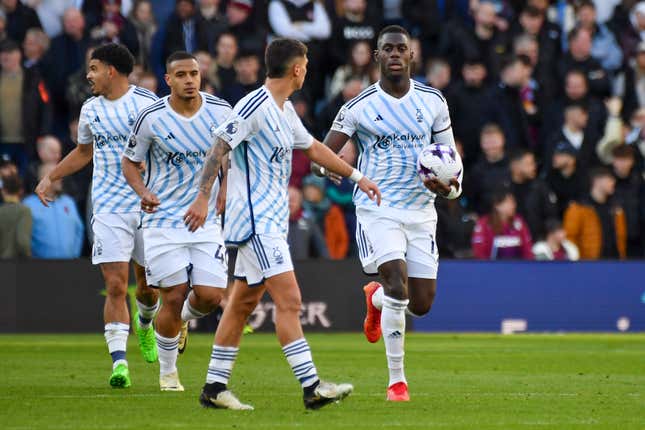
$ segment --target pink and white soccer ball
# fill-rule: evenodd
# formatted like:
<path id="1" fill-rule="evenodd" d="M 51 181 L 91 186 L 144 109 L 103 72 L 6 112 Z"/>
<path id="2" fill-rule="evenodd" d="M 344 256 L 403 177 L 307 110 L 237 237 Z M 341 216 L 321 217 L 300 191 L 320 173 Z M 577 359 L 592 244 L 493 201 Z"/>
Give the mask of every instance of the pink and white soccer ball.
<path id="1" fill-rule="evenodd" d="M 451 146 L 442 144 L 435 143 L 427 146 L 422 149 L 418 156 L 417 165 L 417 169 L 419 176 L 422 181 L 433 178 L 437 178 L 444 183 L 449 183 L 450 179 L 459 177 L 463 169 L 462 161 L 460 156 L 455 148 Z"/>

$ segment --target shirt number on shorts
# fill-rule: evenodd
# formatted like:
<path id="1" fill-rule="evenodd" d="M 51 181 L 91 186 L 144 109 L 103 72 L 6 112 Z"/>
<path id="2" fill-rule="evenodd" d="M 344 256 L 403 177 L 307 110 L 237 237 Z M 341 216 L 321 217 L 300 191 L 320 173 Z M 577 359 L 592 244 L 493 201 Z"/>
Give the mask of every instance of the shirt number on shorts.
<path id="1" fill-rule="evenodd" d="M 226 249 L 223 245 L 218 245 L 218 247 L 215 253 L 214 258 L 218 260 L 223 264 L 227 265 L 228 264 L 227 253 Z"/>

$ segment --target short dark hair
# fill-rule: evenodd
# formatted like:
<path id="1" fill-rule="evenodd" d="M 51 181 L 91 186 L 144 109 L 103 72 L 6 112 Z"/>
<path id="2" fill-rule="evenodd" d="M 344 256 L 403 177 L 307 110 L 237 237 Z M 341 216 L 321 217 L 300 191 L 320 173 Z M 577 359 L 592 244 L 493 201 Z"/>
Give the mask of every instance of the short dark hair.
<path id="1" fill-rule="evenodd" d="M 533 151 L 527 148 L 517 148 L 513 150 L 512 150 L 509 156 L 509 162 L 513 162 L 518 161 L 525 157 L 527 155 L 534 155 Z"/>
<path id="2" fill-rule="evenodd" d="M 613 175 L 611 171 L 607 167 L 603 166 L 602 166 L 591 168 L 588 175 L 589 181 L 590 186 L 593 186 L 594 182 L 598 179 L 604 177 L 613 177 Z"/>
<path id="3" fill-rule="evenodd" d="M 621 144 L 613 148 L 612 152 L 613 158 L 626 158 L 635 159 L 635 151 L 633 145 Z"/>
<path id="4" fill-rule="evenodd" d="M 14 41 L 10 39 L 5 39 L 4 41 L 0 43 L 0 52 L 7 52 L 20 51 L 20 47 L 17 42 Z"/>
<path id="5" fill-rule="evenodd" d="M 392 33 L 405 35 L 409 40 L 411 37 L 408 31 L 404 28 L 398 25 L 389 25 L 385 27 L 379 32 L 377 39 L 377 43 L 386 34 Z"/>
<path id="6" fill-rule="evenodd" d="M 171 63 L 176 61 L 185 60 L 189 60 L 191 59 L 197 61 L 196 57 L 193 55 L 185 51 L 175 51 L 167 58 L 166 63 L 166 71 L 168 70 Z"/>
<path id="7" fill-rule="evenodd" d="M 523 8 L 521 12 L 522 15 L 527 15 L 533 17 L 537 17 L 542 16 L 544 15 L 542 11 L 538 8 L 534 6 L 529 5 Z"/>
<path id="8" fill-rule="evenodd" d="M 584 111 L 584 112 L 588 112 L 588 106 L 582 101 L 570 101 L 570 102 L 566 104 L 565 109 L 564 107 L 565 112 L 569 110 L 570 109 L 580 109 Z"/>
<path id="9" fill-rule="evenodd" d="M 592 0 L 578 0 L 576 7 L 575 6 L 576 11 L 578 11 L 583 8 L 585 7 L 589 7 L 595 10 L 596 10 L 596 6 Z"/>
<path id="10" fill-rule="evenodd" d="M 2 188 L 7 194 L 12 195 L 18 195 L 22 190 L 22 181 L 20 177 L 16 174 L 12 174 L 1 178 L 2 182 Z"/>
<path id="11" fill-rule="evenodd" d="M 545 222 L 545 229 L 546 235 L 548 235 L 562 229 L 562 223 L 559 219 L 555 218 L 548 218 Z"/>
<path id="12" fill-rule="evenodd" d="M 95 48 L 91 55 L 91 59 L 101 61 L 101 62 L 114 67 L 120 74 L 127 76 L 132 72 L 134 65 L 134 58 L 128 49 L 123 45 L 112 43 L 108 43 Z"/>
<path id="13" fill-rule="evenodd" d="M 567 40 L 569 43 L 578 36 L 579 33 L 583 31 L 588 31 L 587 29 L 577 26 L 579 27 L 574 27 L 569 33 L 567 36 Z"/>
<path id="14" fill-rule="evenodd" d="M 295 39 L 283 38 L 277 38 L 270 43 L 266 49 L 265 54 L 265 61 L 268 78 L 279 78 L 284 77 L 290 64 L 296 58 L 307 56 L 307 47 L 301 42 Z"/>

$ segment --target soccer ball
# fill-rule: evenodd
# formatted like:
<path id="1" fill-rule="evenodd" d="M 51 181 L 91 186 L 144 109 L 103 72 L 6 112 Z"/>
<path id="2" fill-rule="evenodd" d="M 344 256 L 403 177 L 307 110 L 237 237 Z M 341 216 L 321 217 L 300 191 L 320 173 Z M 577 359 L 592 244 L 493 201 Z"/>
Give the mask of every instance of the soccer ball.
<path id="1" fill-rule="evenodd" d="M 420 178 L 423 182 L 428 179 L 437 178 L 442 182 L 448 184 L 451 178 L 458 178 L 462 171 L 463 167 L 461 158 L 454 147 L 447 145 L 434 143 L 427 146 L 422 149 L 418 156 L 417 163 L 417 170 Z"/>

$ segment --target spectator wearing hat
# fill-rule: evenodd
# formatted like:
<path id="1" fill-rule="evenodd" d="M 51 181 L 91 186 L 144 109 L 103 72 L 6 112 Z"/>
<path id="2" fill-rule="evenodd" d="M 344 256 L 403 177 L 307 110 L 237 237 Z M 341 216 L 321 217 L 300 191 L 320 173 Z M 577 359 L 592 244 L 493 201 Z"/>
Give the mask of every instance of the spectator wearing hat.
<path id="1" fill-rule="evenodd" d="M 574 243 L 567 239 L 566 234 L 561 222 L 556 219 L 549 219 L 545 221 L 546 231 L 546 235 L 545 239 L 534 244 L 532 251 L 536 260 L 561 261 L 577 261 L 580 257 L 578 248 Z"/>
<path id="2" fill-rule="evenodd" d="M 163 62 L 172 53 L 176 51 L 185 51 L 191 53 L 198 51 L 208 51 L 209 47 L 209 35 L 206 21 L 197 8 L 196 9 L 195 0 L 176 0 L 175 10 L 168 20 L 166 26 L 166 30 L 163 54 Z"/>
<path id="3" fill-rule="evenodd" d="M 5 259 L 25 257 L 31 257 L 32 216 L 30 209 L 19 201 L 22 194 L 22 181 L 16 172 L 12 174 L 0 177 L 0 185 L 2 197 L 2 203 L 0 203 L 0 259 Z"/>
<path id="4" fill-rule="evenodd" d="M 6 15 L 6 31 L 9 38 L 22 45 L 27 30 L 31 28 L 42 28 L 40 20 L 36 12 L 31 7 L 27 6 L 18 0 L 1 0 L 0 3 Z"/>
<path id="5" fill-rule="evenodd" d="M 550 159 L 546 159 L 549 163 L 545 169 L 545 180 L 550 189 L 554 192 L 557 198 L 558 218 L 562 216 L 564 212 L 571 202 L 580 198 L 584 195 L 585 189 L 585 176 L 581 173 L 577 167 L 577 159 L 578 151 L 566 141 L 561 141 L 556 146 Z"/>
<path id="6" fill-rule="evenodd" d="M 240 51 L 247 52 L 253 52 L 263 58 L 266 41 L 267 31 L 265 21 L 259 16 L 262 11 L 255 7 L 253 0 L 230 0 L 227 4 L 226 15 L 229 25 L 229 31 L 236 37 Z"/>
<path id="7" fill-rule="evenodd" d="M 592 169 L 589 175 L 590 181 L 590 190 L 589 195 L 578 202 L 573 202 L 566 211 L 564 217 L 564 226 L 568 238 L 579 248 L 581 259 L 624 259 L 627 254 L 627 227 L 625 213 L 621 206 L 612 200 L 615 190 L 616 181 L 610 170 L 603 167 Z"/>
<path id="8" fill-rule="evenodd" d="M 288 189 L 289 203 L 289 223 L 288 238 L 289 248 L 293 259 L 298 260 L 313 258 L 329 258 L 324 236 L 318 225 L 302 207 L 303 199 L 303 194 L 301 190 L 290 185 Z"/>
<path id="9" fill-rule="evenodd" d="M 0 100 L 10 100 L 10 103 L 0 103 L 0 153 L 8 154 L 15 160 L 22 173 L 26 168 L 29 160 L 35 157 L 35 146 L 37 137 L 49 130 L 50 120 L 49 95 L 41 78 L 36 70 L 22 68 L 22 54 L 19 47 L 14 41 L 6 40 L 0 46 Z"/>
<path id="10" fill-rule="evenodd" d="M 600 62 L 601 66 L 606 70 L 612 73 L 616 72 L 623 64 L 623 56 L 619 45 L 614 35 L 606 25 L 598 22 L 596 6 L 592 0 L 580 0 L 577 5 L 576 17 L 577 19 L 577 26 L 589 30 L 592 36 L 592 41 L 591 54 L 593 58 Z"/>

